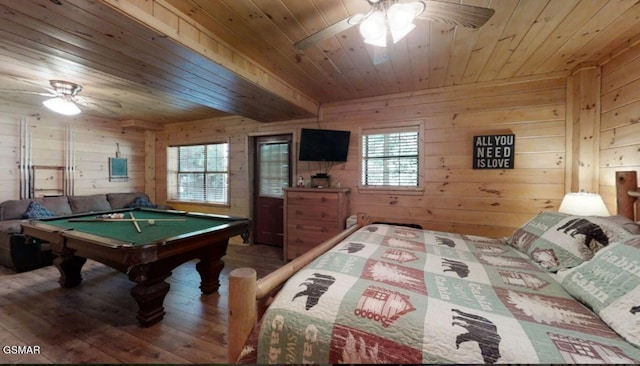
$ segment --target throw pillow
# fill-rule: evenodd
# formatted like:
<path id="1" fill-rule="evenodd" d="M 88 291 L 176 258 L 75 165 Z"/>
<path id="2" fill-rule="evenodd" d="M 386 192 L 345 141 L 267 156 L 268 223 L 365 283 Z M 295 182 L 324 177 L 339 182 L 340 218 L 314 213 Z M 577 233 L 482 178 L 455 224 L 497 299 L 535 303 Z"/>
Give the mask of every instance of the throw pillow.
<path id="1" fill-rule="evenodd" d="M 127 207 L 132 208 L 157 208 L 157 205 L 154 204 L 147 200 L 146 198 L 142 197 L 138 197 Z"/>
<path id="2" fill-rule="evenodd" d="M 28 219 L 37 219 L 56 216 L 55 214 L 47 208 L 36 202 L 32 201 L 27 208 L 26 212 L 23 214 L 23 218 Z"/>
<path id="3" fill-rule="evenodd" d="M 591 260 L 569 270 L 559 272 L 558 277 L 567 291 L 594 311 L 613 329 L 628 341 L 640 347 L 640 236 L 635 236 L 623 242 L 612 244 L 598 252 Z"/>
<path id="4" fill-rule="evenodd" d="M 627 217 L 619 215 L 613 215 L 608 217 L 603 217 L 603 219 L 613 222 L 620 226 L 621 226 L 630 232 L 635 235 L 640 235 L 640 223 L 635 222 Z"/>
<path id="5" fill-rule="evenodd" d="M 524 252 L 542 267 L 552 272 L 562 269 L 572 268 L 591 258 L 597 251 L 613 242 L 624 240 L 633 235 L 621 226 L 602 217 L 588 216 L 576 216 L 555 212 L 542 212 L 514 232 L 508 240 L 509 244 Z"/>

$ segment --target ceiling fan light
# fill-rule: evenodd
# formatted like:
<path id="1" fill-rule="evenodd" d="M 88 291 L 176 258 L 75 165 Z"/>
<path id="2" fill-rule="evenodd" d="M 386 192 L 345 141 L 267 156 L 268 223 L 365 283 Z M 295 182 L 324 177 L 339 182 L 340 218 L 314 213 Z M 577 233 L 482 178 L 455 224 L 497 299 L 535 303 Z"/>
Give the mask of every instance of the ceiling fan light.
<path id="1" fill-rule="evenodd" d="M 360 23 L 359 30 L 361 34 L 365 40 L 375 40 L 380 38 L 384 38 L 386 33 L 386 24 L 385 13 L 379 10 L 372 13 L 365 20 Z"/>
<path id="2" fill-rule="evenodd" d="M 43 105 L 49 109 L 57 113 L 65 115 L 78 115 L 81 111 L 76 104 L 71 101 L 66 100 L 60 97 L 56 97 L 43 101 Z"/>
<path id="3" fill-rule="evenodd" d="M 414 23 L 410 23 L 405 26 L 406 27 L 399 28 L 395 28 L 395 29 L 390 27 L 390 32 L 392 36 L 393 42 L 396 43 L 406 36 L 409 33 L 416 27 Z"/>
<path id="4" fill-rule="evenodd" d="M 386 39 L 386 31 L 383 35 L 377 38 L 366 38 L 365 37 L 364 42 L 371 45 L 381 47 L 385 47 L 387 46 Z"/>
<path id="5" fill-rule="evenodd" d="M 413 21 L 416 15 L 416 8 L 412 4 L 404 3 L 395 3 L 390 6 L 387 12 L 387 17 L 389 24 L 390 28 L 403 27 L 407 24 L 413 23 Z"/>
<path id="6" fill-rule="evenodd" d="M 415 2 L 413 3 L 395 3 L 390 6 L 387 12 L 387 18 L 393 41 L 395 44 L 415 28 L 415 24 L 413 24 L 414 18 L 424 10 L 424 3 L 420 2 Z"/>

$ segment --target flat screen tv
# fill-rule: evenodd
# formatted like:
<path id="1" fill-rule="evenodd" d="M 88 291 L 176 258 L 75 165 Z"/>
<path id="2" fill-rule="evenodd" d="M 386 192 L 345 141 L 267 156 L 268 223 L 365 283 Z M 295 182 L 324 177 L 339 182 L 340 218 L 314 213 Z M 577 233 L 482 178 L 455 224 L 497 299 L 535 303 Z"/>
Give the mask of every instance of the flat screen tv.
<path id="1" fill-rule="evenodd" d="M 341 162 L 347 161 L 348 147 L 349 147 L 350 131 L 327 130 L 321 129 L 309 129 L 303 128 L 301 130 L 299 152 L 298 160 L 303 161 L 318 161 Z"/>

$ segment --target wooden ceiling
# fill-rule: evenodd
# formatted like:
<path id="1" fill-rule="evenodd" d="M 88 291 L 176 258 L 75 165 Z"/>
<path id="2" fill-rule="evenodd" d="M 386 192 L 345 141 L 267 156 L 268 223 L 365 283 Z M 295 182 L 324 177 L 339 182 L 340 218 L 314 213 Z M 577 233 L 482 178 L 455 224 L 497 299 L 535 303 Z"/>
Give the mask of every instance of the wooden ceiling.
<path id="1" fill-rule="evenodd" d="M 424 20 L 415 21 L 417 26 L 408 36 L 388 49 L 388 61 L 374 65 L 375 48 L 365 45 L 356 26 L 301 51 L 291 45 L 307 36 L 353 14 L 366 12 L 370 7 L 366 0 L 109 0 L 0 0 L 0 102 L 39 105 L 45 97 L 18 91 L 45 92 L 50 79 L 63 79 L 83 85 L 81 96 L 119 102 L 123 108 L 111 108 L 111 112 L 85 110 L 89 114 L 111 118 L 159 123 L 193 120 L 235 114 L 264 122 L 313 117 L 318 111 L 309 105 L 394 93 L 547 74 L 570 73 L 577 65 L 601 63 L 640 40 L 640 4 L 635 0 L 462 0 L 463 4 L 494 8 L 495 15 L 479 30 Z M 172 36 L 130 17 L 126 8 L 142 10 L 158 17 L 158 9 L 185 17 L 226 50 L 232 50 L 233 67 L 175 40 Z M 284 86 L 277 89 L 262 81 L 263 77 L 240 72 L 247 64 Z M 312 103 L 301 104 L 282 88 L 291 90 Z"/>

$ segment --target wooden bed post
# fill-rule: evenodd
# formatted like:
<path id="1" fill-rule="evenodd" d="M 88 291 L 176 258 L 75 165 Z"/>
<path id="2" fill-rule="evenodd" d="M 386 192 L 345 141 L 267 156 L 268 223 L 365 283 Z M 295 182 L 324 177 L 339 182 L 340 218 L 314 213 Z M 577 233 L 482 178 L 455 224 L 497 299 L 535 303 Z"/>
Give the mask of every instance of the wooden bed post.
<path id="1" fill-rule="evenodd" d="M 246 342 L 256 323 L 257 310 L 256 299 L 256 288 L 257 274 L 255 270 L 251 268 L 238 268 L 230 272 L 229 277 L 229 296 L 228 305 L 229 307 L 228 320 L 228 361 L 232 363 L 236 362 Z"/>
<path id="2" fill-rule="evenodd" d="M 637 199 L 637 197 L 629 196 L 628 191 L 635 191 L 638 189 L 637 176 L 637 171 L 618 171 L 616 174 L 616 192 L 617 214 L 630 218 L 631 220 L 635 220 L 635 214 L 634 203 Z"/>

